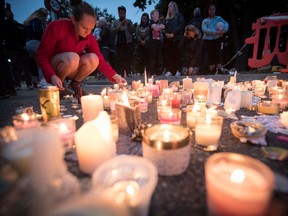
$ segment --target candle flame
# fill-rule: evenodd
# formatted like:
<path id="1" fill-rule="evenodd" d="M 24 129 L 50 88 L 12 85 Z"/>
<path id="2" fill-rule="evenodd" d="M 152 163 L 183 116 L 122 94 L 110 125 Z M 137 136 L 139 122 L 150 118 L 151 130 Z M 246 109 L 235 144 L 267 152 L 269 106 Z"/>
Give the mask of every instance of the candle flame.
<path id="1" fill-rule="evenodd" d="M 170 130 L 166 129 L 163 134 L 163 137 L 165 141 L 169 141 L 170 133 L 169 135 L 169 131 Z"/>
<path id="2" fill-rule="evenodd" d="M 245 173 L 242 169 L 236 169 L 231 173 L 230 180 L 230 181 L 234 183 L 239 184 L 243 183 L 243 182 L 245 179 L 246 178 Z"/>
<path id="3" fill-rule="evenodd" d="M 121 97 L 122 103 L 127 106 L 130 106 L 129 99 L 128 101 L 128 96 L 126 91 L 124 91 Z"/>
<path id="4" fill-rule="evenodd" d="M 65 123 L 61 123 L 60 122 L 59 127 L 60 132 L 67 132 L 68 128 L 66 124 Z"/>
<path id="5" fill-rule="evenodd" d="M 162 106 L 166 106 L 167 102 L 167 100 L 162 100 L 161 103 Z"/>
<path id="6" fill-rule="evenodd" d="M 22 115 L 24 121 L 28 121 L 29 119 L 29 118 L 28 114 L 24 113 Z"/>
<path id="7" fill-rule="evenodd" d="M 130 195 L 134 195 L 136 192 L 136 188 L 132 185 L 127 185 L 126 190 L 127 194 Z"/>

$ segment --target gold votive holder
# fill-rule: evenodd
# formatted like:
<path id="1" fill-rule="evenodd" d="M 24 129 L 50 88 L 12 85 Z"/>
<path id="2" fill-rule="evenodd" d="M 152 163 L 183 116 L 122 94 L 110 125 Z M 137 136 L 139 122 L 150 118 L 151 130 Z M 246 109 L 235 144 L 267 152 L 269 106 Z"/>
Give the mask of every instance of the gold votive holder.
<path id="1" fill-rule="evenodd" d="M 189 129 L 178 125 L 159 124 L 148 128 L 142 132 L 142 143 L 143 157 L 149 159 L 157 168 L 159 175 L 167 176 L 171 176 L 178 175 L 186 171 L 190 161 L 190 133 Z"/>
<path id="2" fill-rule="evenodd" d="M 275 103 L 274 103 L 271 101 L 263 101 L 258 103 L 258 112 L 264 114 L 269 114 L 273 115 L 274 114 L 278 114 L 279 110 L 279 104 Z"/>

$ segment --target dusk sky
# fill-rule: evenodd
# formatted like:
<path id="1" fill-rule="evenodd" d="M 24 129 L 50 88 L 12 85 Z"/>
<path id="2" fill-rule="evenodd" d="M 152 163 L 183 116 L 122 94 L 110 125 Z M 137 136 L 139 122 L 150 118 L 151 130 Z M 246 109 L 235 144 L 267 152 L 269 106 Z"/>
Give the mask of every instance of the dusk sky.
<path id="1" fill-rule="evenodd" d="M 118 18 L 118 14 L 117 7 L 121 5 L 125 6 L 127 10 L 126 17 L 130 19 L 135 23 L 135 22 L 139 23 L 140 21 L 141 16 L 143 12 L 148 12 L 146 13 L 150 14 L 150 11 L 154 9 L 155 4 L 153 5 L 148 6 L 145 11 L 141 11 L 140 9 L 136 8 L 133 6 L 134 0 L 87 0 L 85 1 L 89 3 L 94 7 L 100 7 L 98 8 L 103 9 L 107 8 L 109 14 L 111 14 Z M 14 19 L 19 22 L 21 23 L 32 13 L 36 10 L 41 7 L 45 7 L 44 4 L 44 0 L 5 0 L 6 3 L 10 3 L 11 5 L 12 11 L 14 14 Z"/>

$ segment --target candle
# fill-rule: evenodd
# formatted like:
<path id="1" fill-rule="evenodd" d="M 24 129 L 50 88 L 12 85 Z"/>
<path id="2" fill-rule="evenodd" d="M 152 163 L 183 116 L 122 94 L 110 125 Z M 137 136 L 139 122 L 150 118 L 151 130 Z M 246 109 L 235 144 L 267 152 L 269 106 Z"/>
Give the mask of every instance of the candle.
<path id="1" fill-rule="evenodd" d="M 159 95 L 159 86 L 157 85 L 148 85 L 148 92 L 149 90 L 152 94 L 152 97 L 155 98 L 157 98 Z"/>
<path id="2" fill-rule="evenodd" d="M 159 83 L 159 87 L 161 92 L 163 91 L 161 90 L 168 88 L 168 80 L 160 80 Z"/>
<path id="3" fill-rule="evenodd" d="M 196 146 L 205 151 L 214 151 L 218 149 L 219 143 L 222 127 L 223 121 L 223 117 L 219 116 L 212 116 L 206 115 L 206 117 L 200 116 L 197 119 L 197 121 L 195 129 L 195 140 Z"/>
<path id="4" fill-rule="evenodd" d="M 247 108 L 252 104 L 253 92 L 251 91 L 241 91 L 241 100 L 240 107 L 243 108 Z"/>
<path id="5" fill-rule="evenodd" d="M 101 196 L 105 200 L 112 206 L 115 204 L 121 206 L 125 206 L 130 214 L 128 215 L 137 216 L 146 216 L 148 215 L 151 197 L 155 189 L 158 179 L 158 174 L 154 165 L 148 160 L 142 157 L 136 156 L 121 155 L 109 160 L 101 165 L 92 175 L 92 184 L 94 188 Z"/>
<path id="6" fill-rule="evenodd" d="M 157 112 L 159 120 L 160 118 L 160 112 L 163 110 L 168 110 L 172 109 L 171 103 L 172 102 L 167 99 L 163 99 L 158 101 L 157 102 Z"/>
<path id="7" fill-rule="evenodd" d="M 258 103 L 258 112 L 265 114 L 278 114 L 279 109 L 279 105 L 270 101 L 263 101 Z"/>
<path id="8" fill-rule="evenodd" d="M 103 100 L 101 96 L 102 95 L 95 95 L 89 94 L 91 95 L 86 95 L 81 97 L 81 103 L 83 115 L 83 119 L 85 123 L 86 122 L 95 119 L 98 115 L 101 110 L 103 110 Z"/>
<path id="9" fill-rule="evenodd" d="M 208 102 L 212 104 L 215 103 L 221 103 L 222 87 L 218 86 L 211 86 L 210 89 Z"/>
<path id="10" fill-rule="evenodd" d="M 205 103 L 206 106 L 207 96 L 208 96 L 209 84 L 208 82 L 195 82 L 194 85 L 194 90 L 193 94 L 194 102 L 197 101 L 201 102 L 200 101 Z"/>
<path id="11" fill-rule="evenodd" d="M 139 80 L 137 81 L 132 81 L 132 88 L 133 90 L 137 90 L 141 85 L 141 81 Z"/>
<path id="12" fill-rule="evenodd" d="M 192 78 L 187 77 L 183 79 L 183 89 L 192 89 L 193 87 Z"/>
<path id="13" fill-rule="evenodd" d="M 100 111 L 98 117 L 93 120 L 88 121 L 81 126 L 75 135 L 75 139 L 76 151 L 79 163 L 80 169 L 83 173 L 92 174 L 95 169 L 102 163 L 107 160 L 115 156 L 116 152 L 116 147 L 111 132 L 111 124 L 109 115 L 104 111 Z"/>
<path id="14" fill-rule="evenodd" d="M 179 109 L 173 108 L 171 109 L 163 109 L 161 110 L 159 116 L 161 125 L 162 124 L 169 124 L 180 125 L 181 119 L 181 110 Z"/>
<path id="15" fill-rule="evenodd" d="M 280 116 L 280 121 L 287 129 L 288 127 L 288 111 L 285 111 L 281 113 Z"/>
<path id="16" fill-rule="evenodd" d="M 251 157 L 235 153 L 217 153 L 209 157 L 205 165 L 205 174 L 207 194 L 207 202 L 210 214 L 212 215 L 251 215 L 255 216 L 266 215 L 274 185 L 274 176 L 272 171 L 263 163 Z"/>
<path id="17" fill-rule="evenodd" d="M 110 109 L 110 99 L 108 95 L 104 95 L 103 97 L 102 95 L 103 105 L 104 109 Z"/>
<path id="18" fill-rule="evenodd" d="M 183 90 L 182 92 L 182 96 L 181 101 L 182 101 L 182 105 L 184 108 L 187 104 L 191 104 L 192 102 L 192 91 L 190 90 Z"/>
<path id="19" fill-rule="evenodd" d="M 193 105 L 188 105 L 186 108 L 186 121 L 187 127 L 192 128 L 190 129 L 194 130 L 196 125 L 197 119 L 197 117 L 201 115 L 201 108 L 197 103 Z"/>
<path id="20" fill-rule="evenodd" d="M 139 100 L 140 108 L 140 112 L 142 113 L 146 113 L 148 110 L 148 102 L 144 99 L 143 98 Z"/>
<path id="21" fill-rule="evenodd" d="M 176 92 L 175 91 L 170 99 L 172 107 L 173 108 L 180 109 L 181 103 L 181 97 L 182 95 L 180 93 Z"/>
<path id="22" fill-rule="evenodd" d="M 282 110 L 286 108 L 288 103 L 288 99 L 286 99 L 284 94 L 275 94 L 274 96 L 273 94 L 272 101 L 274 103 L 279 104 L 279 109 Z"/>
<path id="23" fill-rule="evenodd" d="M 22 129 L 35 127 L 39 126 L 39 124 L 37 116 L 35 113 L 30 114 L 26 113 L 21 113 L 23 114 L 18 114 L 13 116 L 13 125 L 14 125 L 16 129 Z"/>
<path id="24" fill-rule="evenodd" d="M 72 149 L 74 142 L 74 137 L 76 130 L 76 128 L 75 119 L 72 117 L 68 118 L 62 118 L 54 120 L 49 121 L 47 124 L 47 126 L 55 128 L 60 137 L 63 144 L 65 150 L 66 149 L 68 151 Z"/>
<path id="25" fill-rule="evenodd" d="M 155 125 L 146 129 L 141 136 L 143 137 L 142 141 L 143 157 L 149 159 L 156 167 L 158 171 L 159 175 L 169 176 L 178 175 L 186 171 L 190 161 L 190 145 L 189 140 L 190 134 L 188 129 L 181 126 L 164 124 L 159 125 Z"/>
<path id="26" fill-rule="evenodd" d="M 117 115 L 110 115 L 111 127 L 111 134 L 112 132 L 113 139 L 115 142 L 116 143 L 118 142 L 119 138 L 119 132 L 118 119 Z"/>

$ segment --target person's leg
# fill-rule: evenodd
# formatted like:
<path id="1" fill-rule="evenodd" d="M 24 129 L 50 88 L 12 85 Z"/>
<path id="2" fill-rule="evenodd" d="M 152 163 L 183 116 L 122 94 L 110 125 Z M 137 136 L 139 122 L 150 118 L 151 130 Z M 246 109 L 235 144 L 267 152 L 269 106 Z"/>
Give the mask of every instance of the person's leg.
<path id="1" fill-rule="evenodd" d="M 61 80 L 62 82 L 66 79 L 65 78 L 70 76 L 74 74 L 78 71 L 79 61 L 80 63 L 80 58 L 78 54 L 73 52 L 67 52 L 63 53 L 60 53 L 53 56 L 50 62 L 52 67 L 56 74 Z"/>

